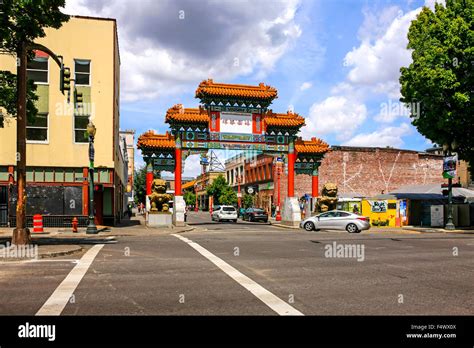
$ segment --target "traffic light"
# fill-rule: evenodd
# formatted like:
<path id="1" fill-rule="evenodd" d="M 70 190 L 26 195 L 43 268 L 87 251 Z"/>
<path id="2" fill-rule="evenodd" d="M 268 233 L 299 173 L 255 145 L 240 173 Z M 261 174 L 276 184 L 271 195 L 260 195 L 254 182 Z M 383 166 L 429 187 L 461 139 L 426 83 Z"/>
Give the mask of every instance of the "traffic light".
<path id="1" fill-rule="evenodd" d="M 60 89 L 63 94 L 64 94 L 65 90 L 69 92 L 71 87 L 71 75 L 70 68 L 64 67 L 62 67 L 60 71 Z"/>
<path id="2" fill-rule="evenodd" d="M 81 106 L 82 106 L 83 100 L 83 94 L 82 92 L 78 92 L 76 88 L 74 91 L 74 103 L 76 107 Z"/>

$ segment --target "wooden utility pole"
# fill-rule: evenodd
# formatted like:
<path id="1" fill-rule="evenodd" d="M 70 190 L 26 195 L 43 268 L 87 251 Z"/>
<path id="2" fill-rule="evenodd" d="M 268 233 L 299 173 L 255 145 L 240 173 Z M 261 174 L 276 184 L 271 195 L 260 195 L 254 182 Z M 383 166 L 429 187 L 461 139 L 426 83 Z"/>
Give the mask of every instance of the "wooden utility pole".
<path id="1" fill-rule="evenodd" d="M 31 242 L 30 233 L 26 223 L 26 128 L 27 112 L 26 108 L 27 102 L 27 51 L 26 42 L 21 42 L 17 54 L 17 94 L 18 98 L 17 105 L 17 149 L 16 158 L 17 164 L 16 168 L 17 172 L 17 187 L 18 191 L 17 196 L 16 219 L 16 227 L 13 232 L 12 243 L 16 245 L 28 244 Z"/>

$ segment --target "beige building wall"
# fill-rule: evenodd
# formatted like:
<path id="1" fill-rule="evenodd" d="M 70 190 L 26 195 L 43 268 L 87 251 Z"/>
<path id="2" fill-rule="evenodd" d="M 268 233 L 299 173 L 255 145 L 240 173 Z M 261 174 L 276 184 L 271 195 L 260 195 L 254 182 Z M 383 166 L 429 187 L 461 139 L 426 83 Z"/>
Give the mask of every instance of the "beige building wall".
<path id="1" fill-rule="evenodd" d="M 72 17 L 59 29 L 46 29 L 46 38 L 37 39 L 37 43 L 44 45 L 57 54 L 64 56 L 64 65 L 71 68 L 71 78 L 74 78 L 74 59 L 84 59 L 91 60 L 91 85 L 90 89 L 91 115 L 97 130 L 95 141 L 95 165 L 111 168 L 118 166 L 120 161 L 118 141 L 119 119 L 119 93 L 120 65 L 115 21 L 77 17 Z M 39 166 L 82 167 L 88 166 L 88 143 L 74 143 L 74 136 L 73 97 L 74 83 L 71 83 L 70 104 L 59 90 L 60 69 L 50 57 L 49 62 L 49 108 L 48 143 L 39 143 L 27 142 L 27 166 Z M 16 120 L 8 117 L 4 128 L 0 128 L 0 165 L 16 165 L 15 155 L 16 151 Z M 16 71 L 14 56 L 0 55 L 0 69 Z M 116 168 L 116 173 L 122 178 L 123 172 L 120 168 Z"/>

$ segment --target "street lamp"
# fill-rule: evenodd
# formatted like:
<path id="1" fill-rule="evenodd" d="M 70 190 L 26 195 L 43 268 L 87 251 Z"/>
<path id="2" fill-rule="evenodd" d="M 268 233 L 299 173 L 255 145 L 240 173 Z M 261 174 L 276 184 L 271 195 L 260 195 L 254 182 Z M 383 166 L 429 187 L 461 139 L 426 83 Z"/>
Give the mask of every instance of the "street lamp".
<path id="1" fill-rule="evenodd" d="M 94 139 L 96 132 L 96 127 L 90 120 L 87 126 L 87 131 L 89 138 L 89 162 L 90 160 L 89 169 L 89 223 L 86 230 L 86 234 L 97 234 L 98 232 L 97 228 L 94 222 L 94 161 L 94 156 L 95 152 L 94 147 Z"/>
<path id="2" fill-rule="evenodd" d="M 453 222 L 453 216 L 452 193 L 452 179 L 454 177 L 445 171 L 442 172 L 447 176 L 448 180 L 448 211 L 447 222 L 445 226 L 446 231 L 447 230 L 454 230 L 455 226 Z M 444 154 L 445 157 L 450 157 L 452 155 L 451 151 L 456 150 L 457 146 L 456 142 L 454 141 L 450 144 L 445 143 L 443 146 L 443 150 Z M 446 158 L 445 158 L 445 162 L 446 162 Z"/>

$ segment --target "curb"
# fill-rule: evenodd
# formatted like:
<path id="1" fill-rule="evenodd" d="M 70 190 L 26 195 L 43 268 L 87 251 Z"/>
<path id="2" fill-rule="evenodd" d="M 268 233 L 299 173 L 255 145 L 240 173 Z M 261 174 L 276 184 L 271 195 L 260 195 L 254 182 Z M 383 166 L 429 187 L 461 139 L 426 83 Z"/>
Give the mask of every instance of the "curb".
<path id="1" fill-rule="evenodd" d="M 48 253 L 40 254 L 38 258 L 40 259 L 51 258 L 62 256 L 70 255 L 83 250 L 83 247 L 79 246 L 74 246 L 76 247 L 66 251 L 62 251 L 52 252 Z"/>
<path id="2" fill-rule="evenodd" d="M 281 228 L 291 229 L 296 230 L 300 230 L 300 228 L 295 226 L 289 226 L 281 224 L 273 223 L 271 223 L 271 226 L 273 226 Z"/>
<path id="3" fill-rule="evenodd" d="M 57 257 L 71 255 L 82 251 L 85 249 L 82 247 L 77 245 L 73 245 L 67 250 L 63 250 L 47 252 L 42 252 L 44 253 L 39 252 L 36 258 L 22 258 L 14 257 L 4 258 L 0 258 L 0 261 L 11 262 L 25 261 L 29 261 L 43 259 L 53 258 Z"/>
<path id="4" fill-rule="evenodd" d="M 403 228 L 404 230 L 417 232 L 420 233 L 443 233 L 448 234 L 452 233 L 457 234 L 474 234 L 474 230 L 456 230 L 452 231 L 441 229 L 425 229 L 407 228 Z"/>

